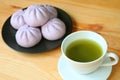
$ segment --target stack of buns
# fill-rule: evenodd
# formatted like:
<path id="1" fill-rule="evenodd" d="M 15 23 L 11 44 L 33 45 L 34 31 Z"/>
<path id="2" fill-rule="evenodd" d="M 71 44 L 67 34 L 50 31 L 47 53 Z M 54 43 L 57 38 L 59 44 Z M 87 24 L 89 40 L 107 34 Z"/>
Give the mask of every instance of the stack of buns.
<path id="1" fill-rule="evenodd" d="M 36 5 L 32 5 L 27 8 L 28 9 L 22 10 L 22 9 L 14 13 L 13 14 L 11 17 L 10 22 L 13 28 L 17 30 L 16 34 L 15 35 L 16 42 L 22 47 L 23 47 L 27 48 L 32 47 L 39 43 L 41 41 L 42 37 L 43 37 L 48 40 L 55 41 L 53 40 L 57 40 L 63 37 L 66 31 L 66 27 L 63 21 L 58 18 L 57 17 L 58 14 L 56 8 L 52 7 L 54 6 L 46 5 L 42 5 L 34 4 Z"/>

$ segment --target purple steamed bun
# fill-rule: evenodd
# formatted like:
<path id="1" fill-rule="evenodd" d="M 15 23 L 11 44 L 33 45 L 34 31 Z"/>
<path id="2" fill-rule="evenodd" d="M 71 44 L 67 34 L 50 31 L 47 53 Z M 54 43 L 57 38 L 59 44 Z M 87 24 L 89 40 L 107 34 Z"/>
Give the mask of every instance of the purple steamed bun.
<path id="1" fill-rule="evenodd" d="M 66 31 L 66 27 L 64 23 L 64 22 L 57 18 L 54 18 L 49 21 L 47 22 L 49 23 L 47 23 L 41 27 L 43 37 L 47 39 L 48 40 L 55 40 L 59 39 L 64 36 L 64 35 Z"/>
<path id="2" fill-rule="evenodd" d="M 16 12 L 11 16 L 10 22 L 13 28 L 18 29 L 21 27 L 19 26 L 23 26 L 25 23 L 23 16 L 24 12 L 23 10 L 20 10 Z"/>
<path id="3" fill-rule="evenodd" d="M 19 45 L 22 47 L 26 47 L 27 48 L 35 46 L 38 42 L 39 43 L 42 38 L 42 36 L 39 28 L 34 28 L 27 25 L 23 25 L 25 26 L 21 26 L 16 33 L 15 37 L 18 44 Z"/>
<path id="4" fill-rule="evenodd" d="M 35 4 L 37 5 L 32 5 L 28 7 L 25 11 L 24 15 L 24 19 L 27 24 L 33 27 L 36 27 L 44 25 L 48 20 L 49 18 L 49 13 L 47 9 L 43 6 L 41 5 L 39 5 Z"/>
<path id="5" fill-rule="evenodd" d="M 46 4 L 46 5 L 43 6 L 48 10 L 50 17 L 50 19 L 56 18 L 57 16 L 57 10 L 52 6 Z"/>

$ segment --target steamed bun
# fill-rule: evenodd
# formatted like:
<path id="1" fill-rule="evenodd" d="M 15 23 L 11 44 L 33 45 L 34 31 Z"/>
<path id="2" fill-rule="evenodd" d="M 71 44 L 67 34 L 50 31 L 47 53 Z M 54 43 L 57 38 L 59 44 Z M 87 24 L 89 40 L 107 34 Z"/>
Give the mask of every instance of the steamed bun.
<path id="1" fill-rule="evenodd" d="M 21 27 L 19 26 L 23 26 L 25 23 L 23 16 L 24 12 L 23 10 L 20 10 L 16 12 L 11 16 L 10 22 L 13 28 L 18 29 Z"/>
<path id="2" fill-rule="evenodd" d="M 25 11 L 24 15 L 24 19 L 27 24 L 33 27 L 36 27 L 44 25 L 48 20 L 49 18 L 49 13 L 47 9 L 43 6 L 41 5 L 39 5 L 35 4 L 37 5 L 32 5 L 28 7 Z"/>
<path id="3" fill-rule="evenodd" d="M 66 27 L 64 23 L 59 19 L 58 18 L 54 18 L 49 21 L 47 22 L 49 23 L 47 23 L 41 27 L 43 37 L 49 40 L 56 40 L 61 38 L 62 36 L 63 38 L 63 34 L 64 35 L 66 31 Z"/>
<path id="4" fill-rule="evenodd" d="M 50 19 L 56 18 L 57 16 L 57 10 L 52 6 L 46 4 L 46 5 L 43 6 L 48 10 L 50 17 Z"/>
<path id="5" fill-rule="evenodd" d="M 41 29 L 31 27 L 27 25 L 23 25 L 25 26 L 21 26 L 16 33 L 15 37 L 18 44 L 19 45 L 23 47 L 24 47 L 28 48 L 33 46 L 40 42 L 40 41 L 42 37 L 40 30 Z"/>

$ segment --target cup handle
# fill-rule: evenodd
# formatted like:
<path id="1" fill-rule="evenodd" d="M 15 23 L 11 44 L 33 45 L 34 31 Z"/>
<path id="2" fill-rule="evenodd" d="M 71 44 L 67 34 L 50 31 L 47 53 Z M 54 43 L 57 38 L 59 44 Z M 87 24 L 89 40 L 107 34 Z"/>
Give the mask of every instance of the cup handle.
<path id="1" fill-rule="evenodd" d="M 116 65 L 118 63 L 119 59 L 119 58 L 115 53 L 109 52 L 111 53 L 107 53 L 105 58 L 111 58 L 115 59 L 111 61 L 106 63 L 102 63 L 101 66 L 109 66 Z"/>

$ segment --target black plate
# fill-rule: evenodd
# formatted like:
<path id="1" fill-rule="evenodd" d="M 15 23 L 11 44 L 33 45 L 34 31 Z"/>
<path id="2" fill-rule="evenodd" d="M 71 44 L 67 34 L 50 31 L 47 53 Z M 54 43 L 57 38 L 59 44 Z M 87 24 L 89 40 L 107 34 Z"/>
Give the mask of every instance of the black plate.
<path id="1" fill-rule="evenodd" d="M 58 8 L 56 8 L 58 13 L 58 18 L 62 20 L 65 24 L 67 28 L 66 33 L 61 39 L 54 41 L 50 41 L 43 38 L 42 39 L 39 44 L 38 44 L 35 46 L 30 48 L 26 48 L 20 47 L 17 43 L 15 39 L 15 36 L 16 30 L 12 28 L 11 23 L 10 25 L 10 20 L 11 16 L 7 19 L 3 26 L 2 31 L 2 35 L 3 39 L 7 45 L 13 49 L 21 52 L 30 53 L 36 53 L 43 52 L 54 49 L 55 48 L 61 45 L 62 42 L 65 37 L 72 32 L 72 25 L 73 27 L 72 21 L 69 15 L 64 11 Z"/>

